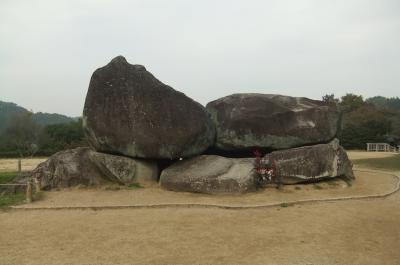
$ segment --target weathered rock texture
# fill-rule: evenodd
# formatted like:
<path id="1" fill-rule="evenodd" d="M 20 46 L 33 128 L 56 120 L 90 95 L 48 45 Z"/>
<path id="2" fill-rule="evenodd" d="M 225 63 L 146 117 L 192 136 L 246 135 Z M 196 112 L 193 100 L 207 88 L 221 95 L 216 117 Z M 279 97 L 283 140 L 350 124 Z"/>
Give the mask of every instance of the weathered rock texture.
<path id="1" fill-rule="evenodd" d="M 158 170 L 156 163 L 123 157 L 99 153 L 93 151 L 88 148 L 77 148 L 56 153 L 46 161 L 40 164 L 32 173 L 32 177 L 39 179 L 43 189 L 62 188 L 70 187 L 79 185 L 90 186 L 96 186 L 114 183 L 127 185 L 133 183 L 138 183 L 146 185 L 149 182 L 157 182 Z"/>
<path id="2" fill-rule="evenodd" d="M 217 132 L 216 148 L 227 151 L 242 150 L 257 148 L 283 149 L 319 143 L 326 143 L 334 138 L 338 129 L 340 114 L 335 105 L 330 105 L 320 101 L 303 98 L 299 98 L 286 96 L 265 94 L 234 94 L 208 103 L 206 107 L 215 123 Z"/>
<path id="3" fill-rule="evenodd" d="M 164 84 L 157 79 L 141 65 L 130 65 L 123 56 L 118 56 L 105 66 L 96 70 L 92 75 L 86 99 L 83 115 L 83 128 L 90 144 L 95 150 L 102 152 L 120 154 L 132 157 L 144 158 L 171 159 L 194 156 L 201 153 L 214 143 L 215 135 L 215 127 L 203 106 L 183 94 Z"/>
<path id="4" fill-rule="evenodd" d="M 253 158 L 239 159 L 224 158 L 220 156 L 210 155 L 203 155 L 178 162 L 162 171 L 160 178 L 160 185 L 164 188 L 174 191 L 196 192 L 213 194 L 218 193 L 241 193 L 256 190 L 256 186 L 253 167 Z"/>
<path id="5" fill-rule="evenodd" d="M 209 193 L 228 193 L 254 191 L 259 186 L 267 183 L 262 183 L 261 179 L 256 172 L 254 168 L 255 158 L 228 158 L 212 155 L 204 155 L 182 161 L 174 164 L 161 172 L 160 185 L 168 190 L 179 191 Z M 323 179 L 338 177 L 344 177 L 349 179 L 353 179 L 352 164 L 348 158 L 346 153 L 339 143 L 336 139 L 327 144 L 321 144 L 272 152 L 264 157 L 264 161 L 269 160 L 280 180 L 281 184 L 291 184 L 317 181 Z"/>
<path id="6" fill-rule="evenodd" d="M 276 151 L 266 155 L 264 159 L 269 160 L 272 164 L 276 165 L 276 173 L 280 177 L 283 184 L 290 184 L 313 181 L 341 176 L 350 179 L 354 179 L 352 168 L 352 164 L 343 148 L 339 144 L 339 140 L 335 139 L 327 144 L 321 144 L 310 146 L 295 148 L 286 150 Z"/>

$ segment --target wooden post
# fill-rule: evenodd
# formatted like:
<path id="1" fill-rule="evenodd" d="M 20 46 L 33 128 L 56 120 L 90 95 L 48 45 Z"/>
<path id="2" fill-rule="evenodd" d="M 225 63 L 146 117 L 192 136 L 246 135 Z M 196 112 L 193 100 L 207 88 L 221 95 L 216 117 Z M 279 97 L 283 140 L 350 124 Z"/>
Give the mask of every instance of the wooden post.
<path id="1" fill-rule="evenodd" d="M 40 192 L 41 190 L 41 184 L 39 179 L 37 178 L 34 179 L 35 185 L 35 190 L 36 192 Z"/>
<path id="2" fill-rule="evenodd" d="M 18 173 L 21 174 L 22 168 L 22 166 L 21 159 L 18 159 Z"/>
<path id="3" fill-rule="evenodd" d="M 27 203 L 31 203 L 33 201 L 32 192 L 32 183 L 30 179 L 27 183 L 26 196 L 26 201 Z"/>

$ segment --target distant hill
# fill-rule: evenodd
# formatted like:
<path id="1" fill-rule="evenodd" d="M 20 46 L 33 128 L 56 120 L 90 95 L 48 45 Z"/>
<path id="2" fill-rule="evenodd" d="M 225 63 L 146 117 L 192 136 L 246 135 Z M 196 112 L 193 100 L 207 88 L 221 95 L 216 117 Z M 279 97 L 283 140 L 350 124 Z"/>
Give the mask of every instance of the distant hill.
<path id="1" fill-rule="evenodd" d="M 39 124 L 44 126 L 54 124 L 67 123 L 73 121 L 77 120 L 74 118 L 59 114 L 54 113 L 50 114 L 51 113 L 46 113 L 38 112 L 33 115 L 33 120 Z"/>
<path id="2" fill-rule="evenodd" d="M 24 112 L 28 112 L 28 110 L 14 103 L 0 101 L 0 132 L 6 128 L 8 123 L 16 114 Z M 39 124 L 44 126 L 47 125 L 54 124 L 67 123 L 78 119 L 59 114 L 53 113 L 54 114 L 38 112 L 33 114 L 33 120 Z"/>

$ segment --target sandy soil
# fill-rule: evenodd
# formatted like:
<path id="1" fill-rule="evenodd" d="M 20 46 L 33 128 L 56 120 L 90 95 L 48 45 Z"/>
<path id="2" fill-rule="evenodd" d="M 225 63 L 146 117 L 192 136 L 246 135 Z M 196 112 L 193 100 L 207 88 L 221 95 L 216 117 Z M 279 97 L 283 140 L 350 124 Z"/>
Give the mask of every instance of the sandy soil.
<path id="1" fill-rule="evenodd" d="M 400 230 L 399 226 L 400 214 L 400 198 L 397 194 L 386 199 L 378 200 L 323 203 L 283 208 L 279 207 L 255 210 L 187 209 L 127 209 L 95 211 L 91 210 L 65 210 L 15 211 L 0 213 L 0 264 L 80 264 L 84 265 L 119 264 L 304 264 L 324 265 L 335 264 L 353 265 L 377 264 L 400 264 Z"/>
<path id="2" fill-rule="evenodd" d="M 88 210 L 13 210 L 0 212 L 0 264 L 52 264 L 56 265 L 69 264 L 96 265 L 111 264 L 267 264 L 328 265 L 333 264 L 354 265 L 381 264 L 400 265 L 400 192 L 385 199 L 381 199 L 316 203 L 286 207 L 238 210 L 195 208 Z M 289 192 L 281 192 L 271 189 L 271 195 L 264 193 L 236 197 L 230 196 L 215 197 L 204 196 L 200 197 L 171 193 L 172 198 L 185 201 L 198 200 L 212 200 L 216 203 L 257 203 L 275 198 L 278 193 L 286 199 L 296 193 L 302 197 L 311 192 L 316 196 L 331 196 L 337 193 L 349 192 L 353 188 L 359 192 L 380 192 L 393 184 L 393 180 L 384 174 L 358 173 L 359 180 L 350 188 L 331 185 L 318 190 L 313 188 L 306 193 L 306 188 Z M 80 199 L 92 197 L 91 203 L 102 199 L 99 194 L 107 195 L 112 202 L 120 191 L 97 191 L 86 191 Z M 61 204 L 62 198 L 67 199 L 66 191 L 62 191 L 57 202 L 55 193 L 50 193 L 44 202 Z M 148 195 L 145 190 L 123 191 L 137 201 Z M 78 191 L 71 191 L 71 195 L 78 196 Z M 134 197 L 137 191 L 142 195 Z"/>
<path id="3" fill-rule="evenodd" d="M 8 172 L 17 171 L 18 169 L 18 159 L 0 159 L 0 172 Z M 21 163 L 23 172 L 24 171 L 29 171 L 34 169 L 40 163 L 46 160 L 46 158 L 26 158 L 28 159 L 23 159 Z"/>
<path id="4" fill-rule="evenodd" d="M 155 186 L 137 189 L 110 190 L 98 189 L 71 189 L 44 193 L 42 198 L 34 203 L 21 205 L 16 207 L 29 208 L 58 207 L 83 207 L 116 206 L 146 205 L 173 204 L 204 204 L 238 206 L 252 206 L 285 203 L 298 200 L 320 199 L 344 197 L 354 196 L 379 195 L 393 190 L 399 180 L 392 175 L 359 171 L 355 171 L 356 179 L 350 187 L 346 182 L 339 180 L 312 185 L 292 185 L 286 186 L 281 190 L 271 187 L 261 191 L 254 193 L 218 196 L 212 195 L 176 192 L 168 191 Z"/>

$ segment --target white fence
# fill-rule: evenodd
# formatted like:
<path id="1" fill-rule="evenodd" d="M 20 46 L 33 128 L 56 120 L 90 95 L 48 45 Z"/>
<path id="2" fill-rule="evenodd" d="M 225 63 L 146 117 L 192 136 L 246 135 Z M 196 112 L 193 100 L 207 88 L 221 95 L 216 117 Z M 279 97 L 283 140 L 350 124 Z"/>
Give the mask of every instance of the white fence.
<path id="1" fill-rule="evenodd" d="M 390 144 L 386 143 L 367 143 L 367 151 L 384 152 L 399 152 L 400 147 L 391 146 Z"/>

